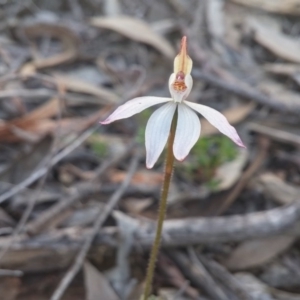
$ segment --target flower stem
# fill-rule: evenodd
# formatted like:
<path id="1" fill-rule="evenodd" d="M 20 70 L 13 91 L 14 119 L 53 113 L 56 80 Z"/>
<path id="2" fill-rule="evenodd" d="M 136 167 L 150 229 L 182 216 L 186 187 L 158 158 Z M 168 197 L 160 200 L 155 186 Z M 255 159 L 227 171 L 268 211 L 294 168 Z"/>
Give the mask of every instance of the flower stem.
<path id="1" fill-rule="evenodd" d="M 142 300 L 147 300 L 151 290 L 154 272 L 157 259 L 158 252 L 160 247 L 161 236 L 167 205 L 167 200 L 169 189 L 170 184 L 172 176 L 174 160 L 173 149 L 173 145 L 174 141 L 177 122 L 177 111 L 176 111 L 173 118 L 167 145 L 166 158 L 163 186 L 162 189 L 161 197 L 159 206 L 158 217 L 156 232 L 154 242 L 152 246 L 149 262 L 147 271 L 145 287 L 143 296 Z"/>

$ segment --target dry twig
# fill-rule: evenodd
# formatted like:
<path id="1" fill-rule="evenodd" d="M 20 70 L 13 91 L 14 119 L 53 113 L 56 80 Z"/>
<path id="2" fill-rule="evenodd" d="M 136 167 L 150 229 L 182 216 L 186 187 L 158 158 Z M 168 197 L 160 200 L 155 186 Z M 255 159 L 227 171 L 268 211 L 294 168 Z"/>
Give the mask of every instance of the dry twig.
<path id="1" fill-rule="evenodd" d="M 292 204 L 262 212 L 251 213 L 244 215 L 219 217 L 201 218 L 188 218 L 184 220 L 166 220 L 164 224 L 162 246 L 165 247 L 173 247 L 194 245 L 217 242 L 234 242 L 246 240 L 253 238 L 260 238 L 284 234 L 286 235 L 299 236 L 299 232 L 297 222 L 300 217 L 300 200 Z M 80 229 L 80 233 L 74 236 L 74 232 L 68 228 L 48 233 L 30 238 L 22 237 L 12 245 L 11 251 L 27 251 L 30 249 L 40 249 L 40 251 L 48 250 L 51 256 L 51 249 L 59 249 L 63 247 L 71 252 L 84 242 L 84 237 L 91 235 L 91 229 Z M 148 248 L 152 244 L 155 227 L 153 222 L 140 221 L 134 236 L 135 240 L 134 247 L 138 250 L 141 246 Z M 98 232 L 93 246 L 102 245 L 106 245 L 109 247 L 115 247 L 119 244 L 116 238 L 118 234 L 118 228 L 105 228 Z M 0 249 L 4 247 L 7 238 L 0 238 Z M 19 259 L 18 266 L 22 266 L 22 260 Z M 4 267 L 9 268 L 9 264 Z"/>
<path id="2" fill-rule="evenodd" d="M 95 172 L 95 177 L 91 181 L 84 183 L 78 185 L 70 196 L 66 198 L 63 196 L 61 200 L 46 211 L 44 213 L 40 214 L 38 218 L 27 225 L 25 231 L 31 234 L 36 234 L 43 230 L 48 223 L 59 215 L 65 212 L 65 210 L 75 203 L 81 199 L 85 199 L 89 197 L 94 194 L 99 193 L 102 187 L 99 183 L 95 183 L 95 179 L 99 179 L 107 170 L 128 155 L 128 153 L 132 150 L 133 144 L 132 142 L 124 152 L 110 160 L 104 162 Z"/>
<path id="3" fill-rule="evenodd" d="M 50 163 L 43 167 L 39 169 L 26 179 L 15 186 L 6 192 L 1 195 L 0 196 L 0 203 L 2 203 L 11 197 L 17 194 L 33 183 L 47 173 L 49 168 L 53 167 L 55 165 L 66 156 L 73 151 L 83 143 L 99 126 L 100 125 L 97 125 L 91 128 L 90 128 L 84 132 L 71 143 L 64 149 L 56 155 L 53 158 Z"/>
<path id="4" fill-rule="evenodd" d="M 217 283 L 210 275 L 204 267 L 196 257 L 192 257 L 191 261 L 185 254 L 176 250 L 170 250 L 166 253 L 175 261 L 183 273 L 194 285 L 198 287 L 206 293 L 211 299 L 216 300 L 230 300 L 225 293 Z"/>
<path id="5" fill-rule="evenodd" d="M 111 197 L 104 209 L 100 211 L 94 223 L 93 228 L 90 234 L 86 238 L 84 243 L 79 253 L 78 254 L 74 263 L 65 275 L 61 281 L 59 285 L 52 295 L 50 300 L 60 300 L 69 285 L 82 266 L 85 258 L 91 246 L 93 241 L 100 229 L 104 222 L 120 199 L 128 186 L 136 170 L 138 165 L 139 155 L 135 155 L 131 161 L 127 176 L 119 188 Z"/>
<path id="6" fill-rule="evenodd" d="M 200 243 L 238 241 L 246 240 L 252 238 L 259 238 L 276 235 L 286 230 L 298 221 L 300 217 L 300 201 L 297 201 L 292 204 L 266 211 L 233 216 L 206 218 L 187 218 L 183 220 L 165 220 L 162 241 L 162 246 L 177 246 L 198 244 Z M 140 226 L 136 234 L 136 241 L 140 244 L 150 246 L 153 240 L 155 228 L 154 223 L 152 222 Z"/>
<path id="7" fill-rule="evenodd" d="M 252 300 L 252 298 L 249 294 L 235 277 L 221 265 L 215 261 L 208 259 L 203 256 L 197 255 L 198 258 L 209 272 L 225 286 L 235 294 L 239 300 Z"/>

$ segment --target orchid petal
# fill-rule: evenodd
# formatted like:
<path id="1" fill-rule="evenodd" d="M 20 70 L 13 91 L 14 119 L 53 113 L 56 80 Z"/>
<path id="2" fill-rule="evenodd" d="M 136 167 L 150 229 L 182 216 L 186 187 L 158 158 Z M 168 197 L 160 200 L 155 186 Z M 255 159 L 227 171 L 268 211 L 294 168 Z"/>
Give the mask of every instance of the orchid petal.
<path id="1" fill-rule="evenodd" d="M 194 111 L 184 104 L 178 104 L 178 118 L 176 131 L 174 143 L 173 148 L 174 155 L 177 160 L 182 161 L 189 153 L 191 149 L 195 144 L 199 138 L 200 134 L 201 127 L 199 118 Z"/>
<path id="2" fill-rule="evenodd" d="M 239 146 L 245 148 L 245 146 L 241 140 L 235 128 L 229 124 L 229 123 L 225 116 L 216 110 L 207 106 L 194 103 L 186 101 L 184 101 L 184 103 L 199 113 L 205 118 L 215 127 L 222 133 L 227 136 L 234 142 Z"/>
<path id="3" fill-rule="evenodd" d="M 172 100 L 171 98 L 157 97 L 147 96 L 149 97 L 141 97 L 133 99 L 128 101 L 124 104 L 118 107 L 112 114 L 108 116 L 106 120 L 105 120 L 99 123 L 103 124 L 108 124 L 117 120 L 127 118 L 132 116 L 154 105 L 167 102 Z"/>
<path id="4" fill-rule="evenodd" d="M 172 103 L 168 103 L 164 105 L 155 111 L 151 116 L 148 121 L 146 128 L 145 136 L 146 152 L 146 165 L 148 169 L 152 168 L 155 163 L 162 152 L 167 141 L 170 131 L 172 120 L 177 106 L 173 101 Z"/>

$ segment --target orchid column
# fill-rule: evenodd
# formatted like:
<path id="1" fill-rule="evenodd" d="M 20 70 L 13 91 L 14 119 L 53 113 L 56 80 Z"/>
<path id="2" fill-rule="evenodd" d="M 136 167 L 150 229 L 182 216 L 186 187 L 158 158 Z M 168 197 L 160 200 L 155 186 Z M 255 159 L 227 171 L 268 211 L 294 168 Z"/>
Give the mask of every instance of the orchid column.
<path id="1" fill-rule="evenodd" d="M 155 111 L 151 116 L 147 123 L 145 135 L 146 153 L 146 164 L 147 168 L 152 168 L 165 147 L 167 142 L 166 164 L 165 167 L 163 187 L 161 196 L 156 234 L 151 253 L 147 272 L 145 289 L 143 297 L 143 300 L 147 300 L 150 293 L 152 284 L 154 271 L 161 238 L 161 234 L 167 205 L 167 199 L 173 168 L 174 158 L 181 161 L 186 157 L 199 138 L 201 129 L 200 121 L 195 111 L 199 113 L 204 117 L 223 134 L 227 136 L 240 147 L 245 147 L 235 129 L 228 122 L 225 116 L 219 112 L 207 106 L 187 101 L 186 100 L 192 88 L 193 82 L 191 75 L 192 61 L 187 52 L 186 37 L 184 36 L 181 42 L 181 46 L 179 54 L 175 57 L 174 64 L 174 70 L 169 79 L 169 88 L 172 98 L 156 97 L 149 96 L 136 98 L 129 101 L 119 107 L 104 121 L 100 124 L 108 124 L 117 120 L 127 118 L 148 108 L 157 104 L 166 103 Z"/>

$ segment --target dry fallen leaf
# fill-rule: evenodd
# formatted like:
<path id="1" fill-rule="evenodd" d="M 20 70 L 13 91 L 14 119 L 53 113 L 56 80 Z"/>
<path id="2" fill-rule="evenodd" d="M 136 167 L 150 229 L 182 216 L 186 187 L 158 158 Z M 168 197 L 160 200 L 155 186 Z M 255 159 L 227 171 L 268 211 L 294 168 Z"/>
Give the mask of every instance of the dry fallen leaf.
<path id="1" fill-rule="evenodd" d="M 108 107 L 105 107 L 94 114 L 86 117 L 72 118 L 66 118 L 59 120 L 53 120 L 48 118 L 55 114 L 56 102 L 54 100 L 33 111 L 26 116 L 11 121 L 0 123 L 0 141 L 3 142 L 13 143 L 23 141 L 32 142 L 36 142 L 46 135 L 55 133 L 56 129 L 59 128 L 59 133 L 62 137 L 67 134 L 80 132 L 91 126 L 106 115 Z M 47 106 L 49 110 L 46 110 Z"/>
<path id="2" fill-rule="evenodd" d="M 246 0 L 230 0 L 233 2 L 247 6 L 248 6 L 264 10 L 275 13 L 283 14 L 300 15 L 300 5 L 299 7 L 300 1 L 298 0 L 250 0 L 252 1 Z"/>
<path id="3" fill-rule="evenodd" d="M 79 93 L 83 93 L 92 95 L 97 97 L 102 100 L 104 104 L 111 103 L 117 103 L 119 99 L 119 97 L 113 92 L 108 89 L 102 87 L 96 86 L 88 82 L 84 82 L 84 81 L 67 76 L 63 74 L 59 74 L 55 73 L 57 74 L 53 74 L 54 78 L 56 79 L 58 83 L 65 87 L 67 90 Z"/>
<path id="4" fill-rule="evenodd" d="M 63 46 L 63 52 L 50 57 L 42 57 L 35 55 L 34 59 L 32 63 L 35 68 L 43 68 L 56 66 L 65 63 L 73 61 L 78 55 L 78 45 L 80 41 L 78 37 L 71 29 L 66 26 L 48 23 L 36 23 L 29 26 L 23 26 L 22 30 L 24 35 L 28 40 L 34 40 L 42 36 L 51 36 L 56 38 L 60 40 Z M 28 69 L 32 69 L 32 67 Z"/>
<path id="5" fill-rule="evenodd" d="M 298 146 L 300 145 L 300 136 L 296 126 L 285 126 L 281 123 L 272 123 L 268 124 L 266 121 L 266 124 L 262 123 L 250 122 L 252 123 L 248 123 L 247 129 L 252 132 L 255 132 L 268 137 L 272 139 L 272 140 L 279 141 L 279 142 Z"/>
<path id="6" fill-rule="evenodd" d="M 250 19 L 248 23 L 249 27 L 254 31 L 254 37 L 255 41 L 276 55 L 280 58 L 284 59 L 291 62 L 300 63 L 300 44 L 299 40 L 285 34 L 274 28 L 272 28 L 255 19 Z"/>
<path id="7" fill-rule="evenodd" d="M 54 121 L 48 120 L 49 118 L 54 116 L 58 114 L 60 109 L 59 104 L 59 99 L 53 98 L 48 101 L 44 104 L 40 106 L 26 115 L 20 118 L 15 119 L 7 122 L 0 123 L 0 141 L 5 142 L 17 142 L 21 140 L 35 141 L 40 138 L 40 131 L 45 131 L 46 127 L 52 129 Z M 46 131 L 48 132 L 48 128 Z"/>
<path id="8" fill-rule="evenodd" d="M 269 80 L 265 80 L 258 85 L 258 89 L 265 94 L 280 101 L 280 103 L 284 104 L 286 107 L 290 107 L 291 109 L 296 108 L 299 104 L 300 100 L 300 96 L 298 92 L 295 92 L 286 88 L 286 86 L 277 82 Z"/>
<path id="9" fill-rule="evenodd" d="M 136 172 L 131 181 L 131 184 L 137 186 L 141 187 L 156 188 L 160 186 L 162 182 L 163 178 L 163 174 L 154 171 L 148 170 L 144 170 L 142 171 Z M 127 172 L 119 171 L 115 170 L 111 170 L 109 173 L 109 177 L 112 182 L 117 183 L 121 183 L 124 179 L 126 176 Z"/>
<path id="10" fill-rule="evenodd" d="M 268 238 L 246 241 L 242 243 L 233 251 L 229 257 L 224 263 L 229 269 L 234 270 L 243 270 L 255 267 L 262 265 L 266 263 L 289 248 L 295 240 L 295 237 L 287 236 L 277 236 Z"/>
<path id="11" fill-rule="evenodd" d="M 138 214 L 140 213 L 152 205 L 154 199 L 150 198 L 142 198 L 144 199 L 138 198 L 129 198 L 122 202 L 123 207 L 124 205 L 125 210 L 134 215 L 134 214 Z"/>
<path id="12" fill-rule="evenodd" d="M 94 178 L 95 176 L 95 172 L 91 171 L 86 171 L 70 163 L 68 163 L 59 168 L 59 177 L 63 176 L 64 173 L 66 175 L 64 176 L 70 177 L 74 180 L 76 178 L 83 180 L 90 180 Z"/>
<path id="13" fill-rule="evenodd" d="M 300 188 L 297 186 L 292 185 L 284 181 L 273 173 L 267 173 L 260 175 L 257 181 L 263 186 L 264 194 L 274 201 L 280 204 L 289 204 L 296 200 L 299 197 L 300 193 Z"/>
<path id="14" fill-rule="evenodd" d="M 300 84 L 300 66 L 299 64 L 285 63 L 269 63 L 271 64 L 266 64 L 264 65 L 264 69 L 268 72 L 275 74 L 283 75 L 291 77 L 299 86 Z"/>
<path id="15" fill-rule="evenodd" d="M 287 63 L 269 63 L 264 65 L 264 69 L 268 72 L 275 74 L 286 75 L 292 75 L 296 73 L 300 73 L 300 66 L 299 64 Z"/>
<path id="16" fill-rule="evenodd" d="M 109 17 L 97 17 L 91 18 L 90 22 L 93 26 L 101 28 L 109 29 L 117 32 L 133 40 L 147 44 L 152 46 L 158 50 L 168 58 L 173 59 L 175 55 L 173 48 L 169 42 L 163 37 L 155 32 L 147 23 L 142 20 L 128 16 L 122 15 L 123 16 Z"/>
<path id="17" fill-rule="evenodd" d="M 87 261 L 86 261 L 84 265 L 84 276 L 86 292 L 86 299 L 89 300 L 119 300 L 119 298 L 109 284 L 106 278 L 91 264 Z"/>
<path id="18" fill-rule="evenodd" d="M 29 113 L 25 116 L 24 115 L 24 120 L 31 121 L 41 120 L 55 116 L 59 113 L 60 113 L 61 108 L 60 104 L 60 100 L 57 98 L 53 98 L 49 100 L 44 104 L 38 107 Z"/>
<path id="19" fill-rule="evenodd" d="M 2 261 L 0 263 L 0 268 L 6 269 L 10 269 L 20 270 L 26 272 L 31 273 L 52 272 L 50 271 L 66 268 L 71 264 L 74 257 L 74 253 L 69 249 L 65 248 L 58 252 L 58 251 L 47 249 L 37 249 L 25 249 L 20 247 L 20 249 L 16 249 L 8 251 L 3 257 Z M 5 246 L 7 245 L 11 245 L 11 236 L 5 238 L 1 237 L 1 245 Z M 25 240 L 27 238 L 23 235 L 18 238 L 19 239 L 12 241 L 17 243 Z"/>
<path id="20" fill-rule="evenodd" d="M 236 158 L 232 161 L 225 163 L 217 168 L 215 177 L 213 178 L 218 181 L 217 191 L 227 190 L 235 184 L 241 176 L 243 168 L 247 162 L 248 158 L 248 152 L 244 150 L 246 149 L 241 149 L 238 154 Z"/>
<path id="21" fill-rule="evenodd" d="M 37 69 L 33 62 L 27 62 L 29 63 L 26 63 L 20 68 L 19 73 L 21 76 L 27 77 L 25 76 L 30 76 L 36 74 L 37 70 Z"/>

